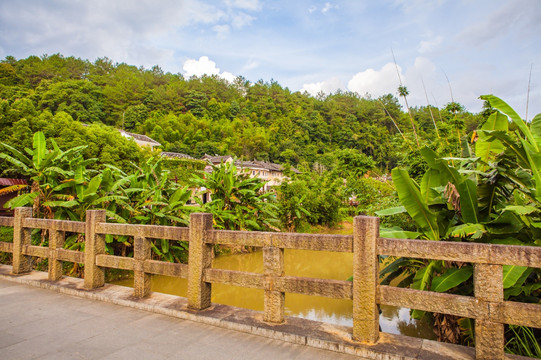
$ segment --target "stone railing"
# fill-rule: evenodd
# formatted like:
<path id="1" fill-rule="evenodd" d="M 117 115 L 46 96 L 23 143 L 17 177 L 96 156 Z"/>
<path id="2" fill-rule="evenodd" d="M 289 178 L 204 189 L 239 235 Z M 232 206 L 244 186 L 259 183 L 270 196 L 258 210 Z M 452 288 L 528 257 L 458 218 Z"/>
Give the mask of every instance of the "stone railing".
<path id="1" fill-rule="evenodd" d="M 541 247 L 536 247 L 379 238 L 379 219 L 374 217 L 355 217 L 353 236 L 213 230 L 211 214 L 191 214 L 189 228 L 162 226 L 119 224 L 107 223 L 104 210 L 91 210 L 86 213 L 86 222 L 34 219 L 30 208 L 17 208 L 14 218 L 0 217 L 0 226 L 14 226 L 13 243 L 0 242 L 0 251 L 13 253 L 12 273 L 19 274 L 30 271 L 32 255 L 49 259 L 48 280 L 55 281 L 62 277 L 62 261 L 84 263 L 84 283 L 86 288 L 93 289 L 104 285 L 104 268 L 132 270 L 134 274 L 134 293 L 136 297 L 147 297 L 150 292 L 151 273 L 188 279 L 188 307 L 194 310 L 201 310 L 211 306 L 211 283 L 220 283 L 264 290 L 264 320 L 273 323 L 284 322 L 285 293 L 295 293 L 353 300 L 353 340 L 367 344 L 377 344 L 379 336 L 379 317 L 378 304 L 391 305 L 475 319 L 476 359 L 504 359 L 504 323 L 541 328 L 541 305 L 503 301 L 503 265 L 541 267 Z M 378 285 L 378 255 L 466 262 L 474 264 L 474 297 Z M 319 279 L 284 275 L 284 252 L 285 248 L 321 251 L 349 252 L 354 254 L 352 273 L 354 281 Z M 259 247 L 263 248 L 264 274 L 211 268 L 212 249 L 215 244 Z M 170 263 L 151 259 L 151 239 L 164 239 L 189 242 L 189 264 Z M 134 258 L 107 255 L 105 251 L 105 234 L 132 236 L 134 240 Z M 85 234 L 85 252 L 63 249 L 65 232 Z M 29 233 L 35 228 L 49 230 L 49 247 L 31 246 Z"/>

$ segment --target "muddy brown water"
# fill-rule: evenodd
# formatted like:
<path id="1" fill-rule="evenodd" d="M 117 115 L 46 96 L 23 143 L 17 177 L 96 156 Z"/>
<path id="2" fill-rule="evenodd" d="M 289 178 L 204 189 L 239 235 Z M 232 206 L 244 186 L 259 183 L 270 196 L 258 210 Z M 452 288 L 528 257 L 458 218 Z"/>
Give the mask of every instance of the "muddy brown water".
<path id="1" fill-rule="evenodd" d="M 353 257 L 352 253 L 344 253 L 286 249 L 284 254 L 285 274 L 291 276 L 311 277 L 315 278 L 344 280 L 351 276 Z M 352 326 L 352 301 L 348 300 L 286 293 L 285 310 L 287 316 L 292 316 L 341 325 Z M 380 328 L 384 332 L 431 339 L 435 338 L 432 328 L 428 321 L 411 319 L 409 309 L 381 305 Z M 263 310 L 263 290 L 239 287 L 221 284 L 212 284 L 212 302 L 227 305 L 261 311 Z M 213 268 L 259 273 L 263 273 L 263 260 L 261 250 L 250 253 L 218 256 L 213 261 Z M 187 297 L 187 280 L 157 275 L 152 277 L 151 286 L 152 291 Z M 126 286 L 133 286 L 133 280 L 120 280 L 115 284 Z"/>

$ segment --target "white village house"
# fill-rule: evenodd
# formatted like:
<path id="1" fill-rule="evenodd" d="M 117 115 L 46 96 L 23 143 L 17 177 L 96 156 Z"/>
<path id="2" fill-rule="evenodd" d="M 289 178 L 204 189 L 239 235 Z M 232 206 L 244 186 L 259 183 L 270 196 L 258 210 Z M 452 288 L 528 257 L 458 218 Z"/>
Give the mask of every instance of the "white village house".
<path id="1" fill-rule="evenodd" d="M 251 161 L 234 160 L 232 156 L 228 155 L 224 156 L 215 156 L 205 155 L 203 159 L 214 165 L 219 165 L 223 163 L 234 161 L 237 168 L 241 171 L 247 172 L 252 177 L 257 177 L 266 182 L 264 189 L 266 191 L 270 191 L 272 187 L 279 186 L 283 180 L 288 178 L 284 174 L 284 168 L 282 165 L 269 162 L 255 160 Z M 291 170 L 296 173 L 300 173 L 298 170 L 292 167 Z"/>
<path id="2" fill-rule="evenodd" d="M 151 151 L 155 147 L 162 145 L 148 136 L 134 133 L 128 132 L 124 130 L 118 129 L 121 135 L 129 139 L 133 139 L 140 147 L 150 147 Z"/>

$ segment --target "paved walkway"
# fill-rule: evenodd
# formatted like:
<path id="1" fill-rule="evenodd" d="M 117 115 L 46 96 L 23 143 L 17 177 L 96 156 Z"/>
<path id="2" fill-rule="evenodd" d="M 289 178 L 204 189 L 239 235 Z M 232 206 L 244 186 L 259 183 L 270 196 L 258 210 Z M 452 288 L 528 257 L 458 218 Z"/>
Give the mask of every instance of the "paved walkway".
<path id="1" fill-rule="evenodd" d="M 211 326 L 102 302 L 93 301 L 6 281 L 0 279 L 0 359 L 146 359 L 185 359 L 189 360 L 206 359 L 232 360 L 249 359 L 265 360 L 295 359 L 318 360 L 316 359 L 359 360 L 357 357 L 274 340 Z"/>

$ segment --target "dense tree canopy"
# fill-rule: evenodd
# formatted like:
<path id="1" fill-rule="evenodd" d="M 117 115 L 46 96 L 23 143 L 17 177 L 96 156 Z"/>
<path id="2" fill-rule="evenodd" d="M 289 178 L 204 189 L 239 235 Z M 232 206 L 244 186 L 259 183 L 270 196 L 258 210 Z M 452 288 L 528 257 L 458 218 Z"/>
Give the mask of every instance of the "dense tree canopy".
<path id="1" fill-rule="evenodd" d="M 30 147 L 33 132 L 43 131 L 48 138 L 54 138 L 62 149 L 84 142 L 89 145 L 85 155 L 99 158 L 98 164 L 108 162 L 122 168 L 142 157 L 136 148 L 105 125 L 147 135 L 161 143 L 163 151 L 181 152 L 196 157 L 206 154 L 234 155 L 240 158 L 266 160 L 298 166 L 302 163 L 309 167 L 325 165 L 339 154 L 343 161 L 351 161 L 357 155 L 372 158 L 376 167 L 386 172 L 407 157 L 415 157 L 418 150 L 412 131 L 410 115 L 402 110 L 397 98 L 391 94 L 379 98 L 361 97 L 354 93 L 339 91 L 335 94 L 313 97 L 306 93 L 292 92 L 275 81 L 251 83 L 240 76 L 232 84 L 216 76 L 186 79 L 180 74 L 165 73 L 159 66 L 147 69 L 100 58 L 93 62 L 55 54 L 18 60 L 9 56 L 0 62 L 0 140 L 14 146 Z M 468 114 L 460 104 L 451 103 L 441 109 L 430 107 L 412 108 L 411 113 L 421 143 L 436 149 L 435 139 L 445 138 L 444 144 L 451 149 L 459 148 L 459 138 L 475 128 L 483 116 Z M 339 152 L 349 148 L 357 153 Z"/>

